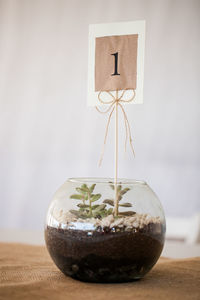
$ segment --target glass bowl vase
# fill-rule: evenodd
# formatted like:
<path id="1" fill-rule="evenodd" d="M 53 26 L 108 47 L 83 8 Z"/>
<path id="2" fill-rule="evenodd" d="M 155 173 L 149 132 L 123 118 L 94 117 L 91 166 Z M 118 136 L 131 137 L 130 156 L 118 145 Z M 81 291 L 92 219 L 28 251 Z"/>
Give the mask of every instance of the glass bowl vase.
<path id="1" fill-rule="evenodd" d="M 57 190 L 48 209 L 45 227 L 45 239 L 47 248 L 53 260 L 59 269 L 65 274 L 81 281 L 94 282 L 126 282 L 142 278 L 154 265 L 160 256 L 164 245 L 166 224 L 163 209 L 159 200 L 147 183 L 135 180 L 119 179 L 118 183 L 114 183 L 112 179 L 104 178 L 70 178 Z"/>

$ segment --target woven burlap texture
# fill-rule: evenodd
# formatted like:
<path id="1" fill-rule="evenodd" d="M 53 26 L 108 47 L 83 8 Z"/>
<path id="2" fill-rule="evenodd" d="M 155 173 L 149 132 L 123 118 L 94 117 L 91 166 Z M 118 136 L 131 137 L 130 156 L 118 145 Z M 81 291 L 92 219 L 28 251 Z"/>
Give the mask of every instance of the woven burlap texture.
<path id="1" fill-rule="evenodd" d="M 0 299 L 10 299 L 8 300 L 23 299 L 54 299 L 58 300 L 62 299 L 73 300 L 119 300 L 152 299 L 157 300 L 167 299 L 171 300 L 186 299 L 200 299 L 200 257 L 196 258 L 184 259 L 177 260 L 161 258 L 153 269 L 141 280 L 133 282 L 120 284 L 97 284 L 80 282 L 64 275 L 59 271 L 50 258 L 45 247 L 41 246 L 36 246 L 17 244 L 8 244 L 0 243 Z"/>

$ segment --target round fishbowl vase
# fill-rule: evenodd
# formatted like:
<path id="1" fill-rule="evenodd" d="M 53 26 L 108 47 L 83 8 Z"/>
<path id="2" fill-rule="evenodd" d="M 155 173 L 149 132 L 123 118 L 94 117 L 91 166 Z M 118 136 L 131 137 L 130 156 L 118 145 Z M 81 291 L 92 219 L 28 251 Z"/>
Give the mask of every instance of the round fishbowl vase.
<path id="1" fill-rule="evenodd" d="M 59 269 L 66 275 L 79 280 L 89 282 L 102 282 L 106 283 L 115 282 L 124 282 L 131 281 L 142 278 L 155 264 L 160 256 L 164 245 L 166 225 L 163 209 L 159 200 L 148 184 L 142 181 L 119 179 L 117 185 L 112 179 L 92 178 L 71 178 L 66 181 L 58 190 L 55 194 L 48 210 L 45 227 L 45 239 L 47 248 L 53 260 Z"/>

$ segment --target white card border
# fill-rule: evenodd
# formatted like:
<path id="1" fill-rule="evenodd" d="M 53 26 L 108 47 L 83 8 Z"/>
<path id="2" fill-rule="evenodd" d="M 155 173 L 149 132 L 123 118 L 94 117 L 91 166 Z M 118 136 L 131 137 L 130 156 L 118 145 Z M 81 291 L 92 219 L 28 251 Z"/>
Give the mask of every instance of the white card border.
<path id="1" fill-rule="evenodd" d="M 98 100 L 98 93 L 100 92 L 95 92 L 95 38 L 98 37 L 106 36 L 119 35 L 138 34 L 138 44 L 137 67 L 137 82 L 136 95 L 134 101 L 130 103 L 139 104 L 143 104 L 143 93 L 144 71 L 144 62 L 145 40 L 145 20 L 137 20 L 139 21 L 127 22 L 112 23 L 96 24 L 89 24 L 89 41 L 88 72 L 88 89 L 87 106 L 96 106 L 101 104 Z"/>

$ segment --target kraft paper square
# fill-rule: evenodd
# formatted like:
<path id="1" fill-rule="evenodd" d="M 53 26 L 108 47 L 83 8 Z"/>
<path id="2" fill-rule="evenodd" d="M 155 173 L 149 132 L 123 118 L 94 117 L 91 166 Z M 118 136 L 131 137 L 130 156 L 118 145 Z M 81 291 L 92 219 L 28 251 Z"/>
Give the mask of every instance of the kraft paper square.
<path id="1" fill-rule="evenodd" d="M 89 25 L 89 37 L 88 76 L 88 91 L 87 104 L 90 106 L 104 105 L 99 102 L 98 97 L 99 91 L 95 90 L 95 56 L 96 42 L 97 38 L 120 36 L 137 35 L 137 55 L 135 79 L 133 75 L 132 82 L 135 83 L 136 88 L 135 91 L 135 96 L 134 101 L 129 103 L 138 104 L 143 103 L 143 91 L 144 69 L 144 61 L 145 39 L 145 21 L 141 20 L 140 21 L 126 22 L 115 23 L 99 24 L 93 24 Z M 132 95 L 132 90 L 129 90 L 129 86 L 126 93 L 127 98 Z M 114 55 L 110 55 L 113 64 L 115 57 Z M 118 53 L 118 64 L 120 60 L 120 55 Z M 118 65 L 118 73 L 122 72 L 121 71 Z M 114 73 L 114 69 L 112 69 L 112 73 Z M 120 76 L 116 75 L 115 77 Z M 111 93 L 115 93 L 114 91 Z"/>
<path id="2" fill-rule="evenodd" d="M 133 35 L 108 36 L 102 37 L 96 37 L 95 58 L 95 91 L 113 91 L 127 89 L 136 89 L 137 62 L 137 49 L 138 33 Z"/>

